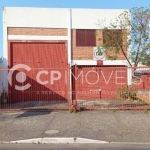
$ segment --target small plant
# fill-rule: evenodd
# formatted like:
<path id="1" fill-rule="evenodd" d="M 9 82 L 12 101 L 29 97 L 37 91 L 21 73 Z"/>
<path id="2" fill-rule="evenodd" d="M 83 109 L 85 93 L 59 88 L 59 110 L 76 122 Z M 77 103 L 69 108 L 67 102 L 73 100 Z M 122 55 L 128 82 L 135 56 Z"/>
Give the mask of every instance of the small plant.
<path id="1" fill-rule="evenodd" d="M 69 112 L 72 113 L 73 113 L 74 110 L 73 109 L 69 109 Z"/>
<path id="2" fill-rule="evenodd" d="M 147 103 L 141 99 L 139 98 L 137 98 L 138 103 L 140 104 L 147 105 Z"/>
<path id="3" fill-rule="evenodd" d="M 137 92 L 136 88 L 135 88 L 131 86 L 125 85 L 121 87 L 117 93 L 117 99 L 122 99 L 129 100 L 130 101 L 135 100 L 138 98 L 136 96 Z"/>
<path id="4" fill-rule="evenodd" d="M 112 112 L 113 113 L 115 113 L 117 111 L 113 109 Z"/>
<path id="5" fill-rule="evenodd" d="M 70 113 L 74 113 L 72 112 L 76 113 L 77 111 L 77 109 L 73 104 L 69 110 Z"/>
<path id="6" fill-rule="evenodd" d="M 146 109 L 144 110 L 143 111 L 144 114 L 148 114 L 148 110 Z"/>

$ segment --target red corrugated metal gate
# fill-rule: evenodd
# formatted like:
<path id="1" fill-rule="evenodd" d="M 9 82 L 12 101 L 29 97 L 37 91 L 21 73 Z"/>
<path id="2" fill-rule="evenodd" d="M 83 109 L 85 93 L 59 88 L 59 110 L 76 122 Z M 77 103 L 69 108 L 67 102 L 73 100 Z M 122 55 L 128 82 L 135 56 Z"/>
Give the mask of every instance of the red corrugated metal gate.
<path id="1" fill-rule="evenodd" d="M 67 47 L 66 42 L 58 42 L 54 43 L 48 42 L 10 42 L 10 48 L 9 53 L 10 61 L 10 65 L 9 67 L 11 68 L 19 64 L 27 65 L 31 69 L 27 70 L 23 67 L 19 68 L 14 71 L 13 70 L 12 79 L 12 86 L 9 86 L 9 89 L 11 102 L 22 101 L 41 101 L 62 100 L 66 100 L 69 98 L 68 94 L 69 86 L 68 60 Z M 18 90 L 16 89 L 16 85 L 22 87 L 28 84 L 29 82 L 30 86 L 29 88 L 25 90 Z M 26 80 L 24 79 L 24 75 L 25 74 L 26 75 Z M 18 73 L 23 72 L 24 74 L 21 74 Z"/>
<path id="2" fill-rule="evenodd" d="M 74 75 L 74 76 L 72 79 L 74 84 L 72 84 L 72 89 L 76 91 L 76 98 L 79 99 L 84 99 L 88 100 L 95 99 L 104 99 L 108 98 L 111 99 L 116 98 L 117 93 L 116 92 L 121 85 L 127 84 L 127 71 L 126 67 L 122 66 L 113 67 L 107 66 L 73 66 L 72 68 Z"/>
<path id="3" fill-rule="evenodd" d="M 89 110 L 96 109 L 146 109 L 150 109 L 150 76 L 149 78 L 150 71 L 150 67 L 137 68 L 133 67 L 120 66 L 92 65 L 88 66 L 84 65 L 74 65 L 76 66 L 72 66 L 72 90 L 74 91 L 73 98 L 74 109 L 76 110 L 91 109 Z M 128 85 L 128 78 L 130 82 L 130 85 Z"/>

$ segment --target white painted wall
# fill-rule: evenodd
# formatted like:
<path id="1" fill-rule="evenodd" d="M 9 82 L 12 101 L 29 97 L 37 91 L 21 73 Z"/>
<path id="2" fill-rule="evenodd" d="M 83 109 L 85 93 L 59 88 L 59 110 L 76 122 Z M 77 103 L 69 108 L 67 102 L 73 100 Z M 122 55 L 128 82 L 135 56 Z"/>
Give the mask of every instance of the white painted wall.
<path id="1" fill-rule="evenodd" d="M 97 65 L 97 61 L 93 60 L 72 60 L 72 66 L 76 64 L 77 65 Z M 123 65 L 128 66 L 128 64 L 126 60 L 115 60 L 113 61 L 109 60 L 105 60 L 104 62 L 103 60 L 103 65 Z"/>
<path id="2" fill-rule="evenodd" d="M 9 27 L 31 27 L 50 28 L 68 28 L 67 19 L 68 21 L 68 13 L 70 13 L 71 12 L 67 10 L 71 10 L 72 17 L 72 28 L 75 29 L 99 29 L 98 25 L 97 27 L 98 20 L 106 20 L 106 25 L 107 25 L 122 13 L 126 9 L 79 9 L 71 8 L 73 9 L 63 8 L 42 8 L 22 7 L 4 7 L 3 11 L 4 17 L 4 22 L 6 22 L 8 28 Z"/>
<path id="3" fill-rule="evenodd" d="M 75 29 L 100 29 L 102 28 L 98 25 L 99 21 L 103 21 L 104 25 L 108 27 L 109 24 L 113 21 L 115 21 L 116 17 L 117 17 L 124 11 L 126 10 L 124 9 L 72 9 L 72 28 Z M 128 11 L 127 9 L 126 11 Z"/>
<path id="4" fill-rule="evenodd" d="M 25 35 L 8 35 L 7 38 L 9 40 L 44 40 L 42 41 L 48 40 L 52 41 L 53 40 L 57 40 L 55 41 L 62 40 L 68 40 L 68 36 L 35 36 L 29 35 L 31 36 Z"/>
<path id="5" fill-rule="evenodd" d="M 6 22 L 8 27 L 31 27 L 48 28 L 67 28 L 67 17 L 68 9 L 66 8 L 43 8 L 25 7 L 5 7 L 3 11 L 3 12 L 5 15 L 4 21 Z"/>

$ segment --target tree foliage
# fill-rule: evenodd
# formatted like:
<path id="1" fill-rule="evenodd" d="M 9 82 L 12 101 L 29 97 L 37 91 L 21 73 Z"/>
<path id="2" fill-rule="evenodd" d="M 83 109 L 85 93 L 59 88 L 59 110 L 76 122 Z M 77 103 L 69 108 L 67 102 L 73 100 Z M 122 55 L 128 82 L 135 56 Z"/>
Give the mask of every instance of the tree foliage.
<path id="1" fill-rule="evenodd" d="M 103 28 L 103 39 L 99 39 L 99 41 L 103 40 L 102 45 L 101 45 L 105 50 L 106 54 L 107 54 L 109 59 L 113 60 L 117 59 L 118 55 L 122 53 L 125 58 L 129 64 L 131 66 L 135 66 L 135 67 L 140 63 L 147 65 L 150 65 L 150 27 L 150 8 L 146 8 L 142 7 L 138 8 L 137 7 L 127 11 L 125 11 L 117 17 L 115 21 L 111 22 L 109 26 L 105 26 L 103 21 L 99 21 L 99 25 Z"/>

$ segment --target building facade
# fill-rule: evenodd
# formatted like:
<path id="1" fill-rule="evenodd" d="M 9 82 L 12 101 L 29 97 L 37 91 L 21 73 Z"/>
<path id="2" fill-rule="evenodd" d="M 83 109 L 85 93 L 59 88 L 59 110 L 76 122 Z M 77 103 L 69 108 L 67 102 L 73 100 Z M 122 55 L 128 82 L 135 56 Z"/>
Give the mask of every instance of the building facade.
<path id="1" fill-rule="evenodd" d="M 103 38 L 103 30 L 98 24 L 100 20 L 105 20 L 105 26 L 107 26 L 119 16 L 125 10 L 119 9 L 78 9 L 56 8 L 26 8 L 4 7 L 3 10 L 3 55 L 8 61 L 8 41 L 33 41 L 37 40 L 44 41 L 62 41 L 62 40 L 67 42 L 67 46 L 68 64 L 72 65 L 76 63 L 76 64 L 81 65 L 95 65 L 98 63 L 94 59 L 93 48 L 102 45 L 98 40 L 99 37 Z M 107 59 L 102 63 L 105 65 L 119 65 L 117 64 L 124 65 L 125 63 L 124 58 L 122 54 L 120 54 L 117 61 L 110 61 Z M 95 32 L 99 33 L 95 36 Z"/>
<path id="2" fill-rule="evenodd" d="M 4 65 L 6 67 L 12 68 L 14 66 L 18 64 L 24 64 L 29 66 L 32 68 L 61 68 L 61 73 L 63 74 L 62 68 L 70 68 L 75 65 L 89 65 L 93 66 L 99 64 L 99 59 L 101 59 L 104 66 L 107 65 L 109 66 L 114 65 L 126 66 L 128 65 L 124 57 L 121 53 L 118 55 L 118 59 L 113 61 L 108 60 L 106 55 L 102 58 L 96 58 L 95 49 L 103 44 L 104 40 L 104 35 L 103 28 L 99 26 L 99 21 L 105 20 L 105 27 L 108 27 L 110 23 L 116 19 L 125 9 L 86 9 L 52 8 L 38 8 L 16 7 L 3 7 L 3 57 L 5 58 Z M 52 89 L 53 91 L 65 89 L 62 86 L 62 81 L 60 81 L 59 87 L 50 87 L 50 85 L 47 86 L 46 89 Z M 72 90 L 71 79 L 71 73 L 70 76 L 70 86 L 66 87 L 65 91 Z M 34 75 L 27 74 L 34 83 Z M 129 78 L 130 76 L 128 71 L 125 76 L 130 82 Z M 6 79 L 4 84 L 8 89 Z M 66 94 L 63 98 L 68 99 Z M 101 41 L 97 40 L 100 38 L 103 40 Z M 36 91 L 34 88 L 32 91 Z M 57 98 L 59 99 L 60 94 Z"/>

